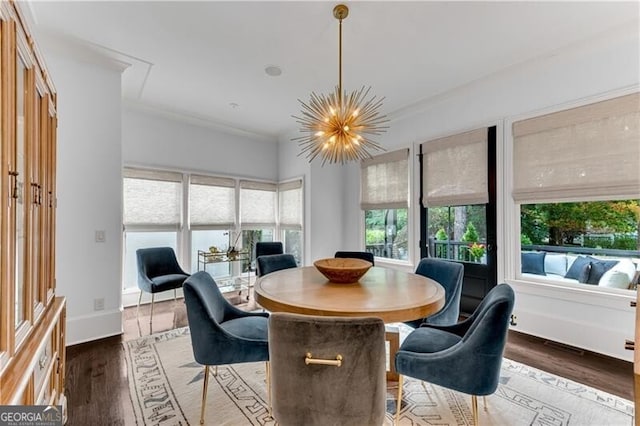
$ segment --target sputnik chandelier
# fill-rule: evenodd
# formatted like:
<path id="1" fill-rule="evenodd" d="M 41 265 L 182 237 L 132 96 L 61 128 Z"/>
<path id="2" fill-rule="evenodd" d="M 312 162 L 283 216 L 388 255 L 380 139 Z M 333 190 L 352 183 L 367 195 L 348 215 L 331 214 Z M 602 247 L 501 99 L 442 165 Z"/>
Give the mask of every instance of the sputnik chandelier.
<path id="1" fill-rule="evenodd" d="M 370 137 L 385 132 L 388 127 L 382 125 L 388 121 L 384 115 L 380 115 L 380 109 L 384 98 L 368 97 L 371 88 L 363 87 L 347 96 L 342 87 L 342 22 L 348 15 L 349 10 L 346 5 L 340 4 L 333 9 L 333 16 L 339 20 L 339 72 L 338 85 L 333 93 L 327 95 L 312 93 L 308 104 L 298 99 L 302 106 L 301 117 L 293 116 L 301 126 L 300 132 L 306 134 L 293 139 L 302 148 L 299 155 L 305 154 L 311 163 L 320 153 L 323 166 L 326 162 L 343 164 L 348 161 L 354 161 L 371 158 L 371 150 L 384 151 L 382 147 Z"/>

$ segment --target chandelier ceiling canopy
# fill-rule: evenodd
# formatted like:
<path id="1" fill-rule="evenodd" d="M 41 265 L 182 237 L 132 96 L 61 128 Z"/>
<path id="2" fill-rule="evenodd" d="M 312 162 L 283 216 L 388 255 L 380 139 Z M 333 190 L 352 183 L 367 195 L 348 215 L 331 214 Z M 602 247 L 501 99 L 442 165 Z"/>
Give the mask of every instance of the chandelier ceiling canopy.
<path id="1" fill-rule="evenodd" d="M 300 132 L 305 134 L 292 140 L 297 141 L 301 149 L 300 155 L 305 154 L 311 163 L 319 154 L 322 158 L 322 165 L 326 164 L 339 163 L 343 164 L 349 161 L 356 161 L 373 157 L 370 151 L 385 151 L 372 137 L 379 135 L 389 127 L 383 125 L 388 122 L 385 116 L 380 114 L 383 98 L 378 98 L 374 95 L 370 96 L 370 88 L 363 87 L 347 95 L 342 86 L 342 22 L 348 15 L 349 10 L 346 5 L 340 4 L 333 9 L 333 15 L 339 22 L 339 63 L 338 84 L 334 92 L 327 95 L 319 94 L 312 92 L 308 104 L 298 99 L 302 106 L 301 117 L 293 116 L 301 126 Z"/>

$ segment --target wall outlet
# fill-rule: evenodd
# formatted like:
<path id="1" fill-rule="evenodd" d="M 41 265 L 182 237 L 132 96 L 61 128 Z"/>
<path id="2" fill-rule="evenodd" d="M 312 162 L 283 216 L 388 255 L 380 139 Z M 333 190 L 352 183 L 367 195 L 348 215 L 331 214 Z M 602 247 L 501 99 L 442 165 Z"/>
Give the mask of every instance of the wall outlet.
<path id="1" fill-rule="evenodd" d="M 106 238 L 105 235 L 105 231 L 103 230 L 96 230 L 95 233 L 95 241 L 100 243 L 104 243 Z"/>
<path id="2" fill-rule="evenodd" d="M 104 310 L 105 306 L 105 303 L 104 298 L 96 298 L 98 299 L 94 299 L 94 311 L 99 311 Z"/>

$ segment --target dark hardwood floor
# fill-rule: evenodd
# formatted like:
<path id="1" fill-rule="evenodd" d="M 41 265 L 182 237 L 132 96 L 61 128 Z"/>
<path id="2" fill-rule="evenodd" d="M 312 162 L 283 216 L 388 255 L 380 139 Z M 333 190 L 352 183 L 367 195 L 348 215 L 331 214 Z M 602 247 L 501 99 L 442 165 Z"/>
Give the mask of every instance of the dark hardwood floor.
<path id="1" fill-rule="evenodd" d="M 125 360 L 122 342 L 150 334 L 149 323 L 150 306 L 143 306 L 136 321 L 136 308 L 126 308 L 123 315 L 124 335 L 67 347 L 67 374 L 66 393 L 68 400 L 69 425 L 124 425 L 133 424 Z M 633 367 L 631 363 L 561 345 L 510 330 L 505 357 L 602 390 L 629 400 L 633 400 Z M 154 310 L 153 332 L 160 332 L 187 325 L 186 310 L 182 298 L 175 301 L 156 303 Z M 256 306 L 251 302 L 240 306 L 251 310 Z"/>

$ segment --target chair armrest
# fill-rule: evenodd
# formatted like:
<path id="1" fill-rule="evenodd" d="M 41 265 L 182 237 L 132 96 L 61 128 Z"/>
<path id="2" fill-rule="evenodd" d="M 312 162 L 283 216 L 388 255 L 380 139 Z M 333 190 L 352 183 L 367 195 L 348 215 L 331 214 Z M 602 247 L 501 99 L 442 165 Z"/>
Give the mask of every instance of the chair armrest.
<path id="1" fill-rule="evenodd" d="M 265 312 L 247 312 L 240 309 L 233 305 L 229 304 L 225 308 L 224 316 L 222 322 L 237 318 L 257 316 L 268 318 L 269 314 Z"/>
<path id="2" fill-rule="evenodd" d="M 149 293 L 152 293 L 152 288 L 153 282 L 146 276 L 139 273 L 138 276 L 137 282 L 139 289 L 140 289 Z"/>

